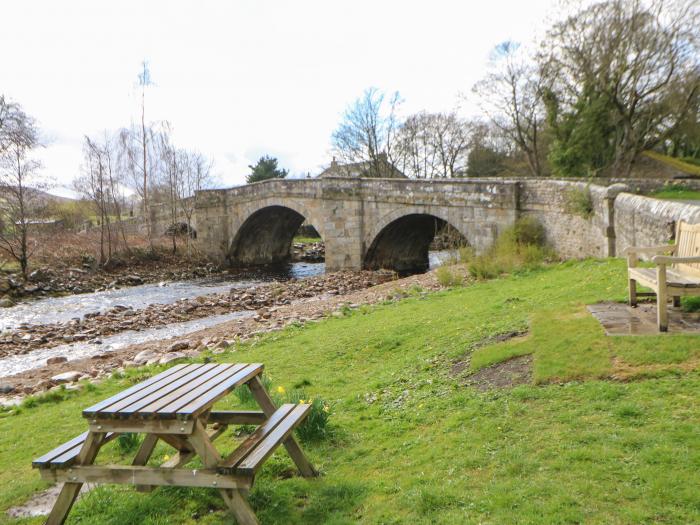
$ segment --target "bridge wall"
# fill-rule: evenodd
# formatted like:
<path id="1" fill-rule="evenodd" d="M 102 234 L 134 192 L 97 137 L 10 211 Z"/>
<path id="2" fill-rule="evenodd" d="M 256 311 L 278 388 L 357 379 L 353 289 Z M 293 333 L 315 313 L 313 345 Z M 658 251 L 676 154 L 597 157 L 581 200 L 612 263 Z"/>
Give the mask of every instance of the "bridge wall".
<path id="1" fill-rule="evenodd" d="M 490 246 L 501 230 L 509 226 L 520 216 L 534 216 L 544 225 L 549 241 L 560 256 L 567 258 L 619 256 L 627 246 L 655 244 L 671 240 L 675 221 L 700 222 L 700 208 L 692 205 L 666 201 L 624 193 L 638 188 L 637 181 L 611 182 L 607 186 L 568 180 L 534 179 L 433 180 L 323 178 L 269 181 L 230 189 L 201 191 L 197 194 L 196 219 L 199 245 L 211 258 L 224 262 L 230 255 L 236 235 L 252 214 L 272 206 L 283 206 L 295 210 L 317 229 L 326 243 L 326 263 L 328 270 L 361 268 L 369 248 L 382 230 L 393 221 L 410 214 L 430 214 L 449 223 L 458 230 L 478 252 Z M 591 214 L 572 208 L 572 190 L 590 194 Z"/>

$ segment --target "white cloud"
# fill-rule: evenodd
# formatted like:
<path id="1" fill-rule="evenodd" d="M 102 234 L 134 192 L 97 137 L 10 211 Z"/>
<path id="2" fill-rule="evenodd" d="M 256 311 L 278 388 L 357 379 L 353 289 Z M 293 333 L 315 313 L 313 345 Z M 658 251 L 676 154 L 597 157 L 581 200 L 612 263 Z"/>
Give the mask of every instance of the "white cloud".
<path id="1" fill-rule="evenodd" d="M 242 183 L 249 165 L 264 153 L 279 156 L 280 164 L 295 174 L 317 171 L 328 160 L 329 138 L 346 106 L 368 86 L 402 93 L 406 112 L 449 110 L 457 104 L 457 92 L 466 92 L 483 75 L 491 47 L 505 39 L 528 41 L 554 5 L 554 0 L 473 2 L 436 0 L 427 2 L 353 0 L 349 1 L 190 1 L 55 2 L 31 0 L 4 4 L 0 48 L 4 50 L 0 74 L 0 89 L 34 115 L 53 140 L 41 154 L 48 175 L 66 185 L 80 168 L 82 136 L 128 125 L 137 115 L 139 96 L 135 81 L 142 58 L 149 59 L 154 85 L 147 94 L 147 116 L 153 120 L 168 119 L 174 127 L 176 141 L 184 147 L 197 148 L 215 160 L 215 170 L 226 184 Z"/>

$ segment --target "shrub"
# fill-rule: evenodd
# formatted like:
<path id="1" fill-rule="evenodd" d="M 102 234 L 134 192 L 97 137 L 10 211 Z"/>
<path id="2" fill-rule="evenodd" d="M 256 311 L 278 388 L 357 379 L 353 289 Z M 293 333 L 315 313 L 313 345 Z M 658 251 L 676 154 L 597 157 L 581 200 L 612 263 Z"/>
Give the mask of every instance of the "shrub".
<path id="1" fill-rule="evenodd" d="M 444 266 L 440 266 L 436 271 L 436 277 L 439 284 L 444 287 L 450 287 L 457 286 L 462 284 L 462 279 L 457 275 L 451 271 L 448 267 Z"/>
<path id="2" fill-rule="evenodd" d="M 536 268 L 544 262 L 555 258 L 553 251 L 546 244 L 546 237 L 544 228 L 537 220 L 531 217 L 522 217 L 512 226 L 504 230 L 490 249 L 482 255 L 477 256 L 471 251 L 464 250 L 460 255 L 463 261 L 467 264 L 470 275 L 477 279 L 491 279 L 505 273 L 512 273 Z"/>
<path id="3" fill-rule="evenodd" d="M 569 189 L 566 196 L 566 211 L 571 214 L 578 215 L 586 219 L 588 219 L 593 216 L 594 210 L 592 197 L 590 192 L 590 188 L 587 186 L 584 188 L 577 187 Z"/>

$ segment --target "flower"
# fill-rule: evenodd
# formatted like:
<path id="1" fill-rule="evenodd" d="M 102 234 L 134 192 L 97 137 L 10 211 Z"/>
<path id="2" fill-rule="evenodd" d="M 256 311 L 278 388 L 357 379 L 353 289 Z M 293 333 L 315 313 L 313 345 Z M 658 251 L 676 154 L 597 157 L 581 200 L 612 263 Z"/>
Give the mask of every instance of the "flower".
<path id="1" fill-rule="evenodd" d="M 166 454 L 166 455 L 163 456 L 163 460 L 166 461 L 168 461 L 170 458 L 170 456 Z"/>
<path id="2" fill-rule="evenodd" d="M 325 412 L 329 412 L 329 406 L 327 405 L 325 405 L 323 409 Z"/>
<path id="3" fill-rule="evenodd" d="M 285 392 L 285 390 L 283 386 L 278 386 L 277 388 L 277 392 L 280 394 L 284 394 Z"/>
<path id="4" fill-rule="evenodd" d="M 306 402 L 306 400 L 302 399 L 300 401 L 301 404 L 305 404 Z"/>

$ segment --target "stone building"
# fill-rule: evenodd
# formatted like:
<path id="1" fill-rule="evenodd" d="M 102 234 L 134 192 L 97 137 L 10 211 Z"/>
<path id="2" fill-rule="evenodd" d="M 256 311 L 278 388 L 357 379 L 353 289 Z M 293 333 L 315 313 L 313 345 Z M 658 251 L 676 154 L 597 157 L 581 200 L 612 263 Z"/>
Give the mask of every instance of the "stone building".
<path id="1" fill-rule="evenodd" d="M 319 176 L 320 178 L 335 177 L 362 178 L 409 178 L 392 163 L 388 159 L 386 153 L 381 153 L 373 160 L 341 164 L 334 157 L 329 167 L 324 170 Z"/>

